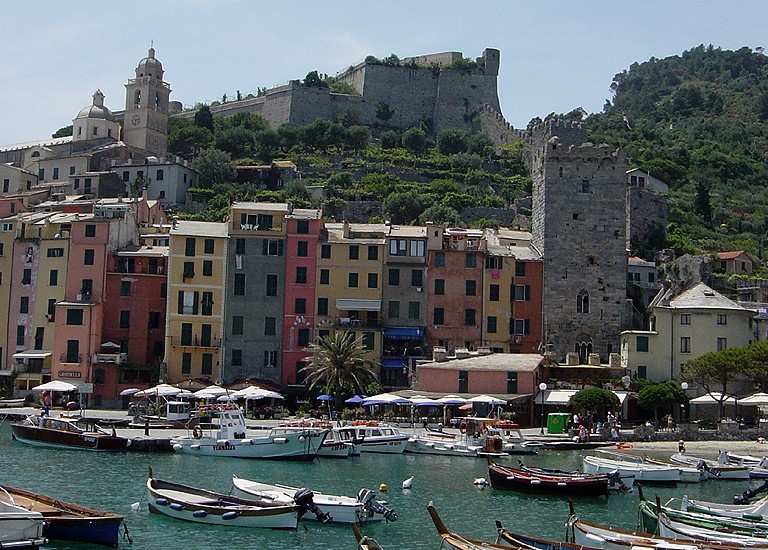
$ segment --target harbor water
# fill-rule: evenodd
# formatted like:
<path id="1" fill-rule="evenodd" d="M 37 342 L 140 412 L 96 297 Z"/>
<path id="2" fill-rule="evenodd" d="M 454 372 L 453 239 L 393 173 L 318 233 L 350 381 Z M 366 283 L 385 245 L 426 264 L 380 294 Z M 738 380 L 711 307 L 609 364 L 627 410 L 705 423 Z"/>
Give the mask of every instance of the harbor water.
<path id="1" fill-rule="evenodd" d="M 511 530 L 545 538 L 563 540 L 568 512 L 567 499 L 482 489 L 472 485 L 475 478 L 487 478 L 487 464 L 481 459 L 404 454 L 400 455 L 365 454 L 350 459 L 320 459 L 308 464 L 304 463 L 199 457 L 169 453 L 101 453 L 37 448 L 13 441 L 7 421 L 0 428 L 1 483 L 124 515 L 133 546 L 122 540 L 120 548 L 189 548 L 352 549 L 356 547 L 351 528 L 345 525 L 322 525 L 315 522 L 301 522 L 298 531 L 277 531 L 212 526 L 183 522 L 147 512 L 146 480 L 149 466 L 153 468 L 155 477 L 224 492 L 230 491 L 232 473 L 243 478 L 307 487 L 324 493 L 353 495 L 363 487 L 378 491 L 380 483 L 388 485 L 388 493 L 379 493 L 400 516 L 395 523 L 373 523 L 362 527 L 363 533 L 376 539 L 386 550 L 438 549 L 441 542 L 425 508 L 431 500 L 450 529 L 464 536 L 494 541 L 496 519 Z M 574 499 L 578 516 L 590 521 L 631 530 L 637 526 L 637 492 Z M 645 488 L 646 497 L 660 496 L 662 500 L 687 494 L 693 498 L 727 502 L 751 486 L 748 482 L 711 481 L 698 484 Z M 539 455 L 503 459 L 504 464 L 517 466 L 518 458 L 531 465 L 577 470 L 582 456 L 578 451 L 541 451 Z M 81 544 L 51 543 L 47 548 L 88 548 Z M 413 475 L 412 489 L 401 490 L 402 482 Z M 131 510 L 131 503 L 141 503 L 138 513 Z"/>

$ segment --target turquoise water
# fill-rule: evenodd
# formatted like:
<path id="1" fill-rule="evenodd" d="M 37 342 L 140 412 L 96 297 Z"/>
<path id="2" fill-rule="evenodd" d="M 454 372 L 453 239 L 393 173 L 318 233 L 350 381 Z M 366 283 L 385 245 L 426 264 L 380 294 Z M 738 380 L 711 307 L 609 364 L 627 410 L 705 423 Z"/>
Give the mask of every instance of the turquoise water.
<path id="1" fill-rule="evenodd" d="M 420 455 L 368 455 L 344 460 L 322 459 L 310 464 L 203 457 L 170 454 L 96 453 L 36 448 L 12 441 L 8 423 L 0 427 L 1 483 L 125 515 L 134 548 L 191 548 L 224 549 L 233 547 L 283 549 L 355 549 L 355 541 L 349 526 L 302 522 L 297 532 L 218 527 L 182 522 L 147 512 L 145 485 L 148 465 L 153 467 L 156 477 L 225 492 L 230 489 L 232 473 L 244 478 L 304 486 L 328 493 L 354 495 L 362 486 L 376 490 L 382 482 L 390 488 L 385 497 L 399 516 L 398 522 L 365 525 L 361 529 L 387 549 L 439 549 L 440 540 L 425 508 L 431 499 L 450 529 L 467 537 L 495 540 L 495 520 L 500 520 L 511 530 L 561 541 L 569 509 L 565 499 L 527 495 L 476 488 L 471 481 L 488 475 L 484 460 Z M 576 498 L 576 513 L 590 521 L 633 530 L 637 522 L 637 494 L 613 494 L 609 497 Z M 673 488 L 647 488 L 647 497 L 657 494 L 663 499 L 681 495 L 727 502 L 750 486 L 747 482 L 712 481 Z M 528 464 L 574 469 L 580 464 L 579 452 L 544 452 L 525 459 Z M 403 480 L 414 475 L 412 490 L 400 490 Z M 83 548 L 87 546 L 59 543 L 49 548 Z M 133 514 L 129 505 L 141 501 L 140 511 Z M 517 465 L 517 457 L 506 461 Z M 120 548 L 130 548 L 126 541 Z"/>

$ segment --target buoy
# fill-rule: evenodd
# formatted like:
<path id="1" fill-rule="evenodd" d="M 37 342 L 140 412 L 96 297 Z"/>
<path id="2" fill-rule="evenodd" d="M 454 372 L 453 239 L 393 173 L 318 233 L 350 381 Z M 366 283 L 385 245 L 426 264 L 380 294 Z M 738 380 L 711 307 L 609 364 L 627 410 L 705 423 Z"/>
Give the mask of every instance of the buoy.
<path id="1" fill-rule="evenodd" d="M 402 485 L 402 489 L 410 489 L 412 485 L 413 480 L 413 476 L 412 476 L 407 479 L 403 481 Z"/>
<path id="2" fill-rule="evenodd" d="M 477 478 L 473 480 L 473 485 L 483 487 L 487 485 L 488 485 L 488 481 L 484 478 Z"/>
<path id="3" fill-rule="evenodd" d="M 131 504 L 131 510 L 134 512 L 138 512 L 140 507 L 140 502 L 136 502 Z"/>
<path id="4" fill-rule="evenodd" d="M 383 484 L 380 484 L 379 489 L 380 492 L 387 492 L 388 488 L 386 484 L 385 483 L 381 483 Z"/>

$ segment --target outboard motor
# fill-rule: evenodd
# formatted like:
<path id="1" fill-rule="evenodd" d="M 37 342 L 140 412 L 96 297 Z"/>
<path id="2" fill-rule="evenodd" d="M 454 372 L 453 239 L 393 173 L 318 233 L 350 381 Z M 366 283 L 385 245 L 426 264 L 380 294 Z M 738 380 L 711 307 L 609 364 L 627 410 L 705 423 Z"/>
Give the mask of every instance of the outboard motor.
<path id="1" fill-rule="evenodd" d="M 710 468 L 704 460 L 700 460 L 696 465 L 696 468 L 709 474 L 715 477 L 720 477 L 721 473 Z"/>
<path id="2" fill-rule="evenodd" d="M 306 488 L 297 490 L 293 497 L 295 504 L 299 507 L 298 514 L 299 518 L 300 518 L 309 511 L 315 515 L 318 521 L 325 523 L 331 522 L 332 518 L 330 514 L 322 511 L 315 503 L 313 499 L 314 495 L 312 491 Z"/>
<path id="3" fill-rule="evenodd" d="M 750 503 L 750 499 L 756 496 L 762 492 L 768 491 L 768 479 L 762 484 L 754 489 L 746 491 L 740 495 L 736 495 L 733 500 L 735 505 L 742 505 Z"/>
<path id="4" fill-rule="evenodd" d="M 623 492 L 632 492 L 632 489 L 626 485 L 620 475 L 620 471 L 616 470 L 607 474 L 609 486 L 611 488 L 616 487 Z"/>
<path id="5" fill-rule="evenodd" d="M 362 503 L 364 508 L 368 511 L 382 514 L 385 519 L 389 522 L 395 522 L 398 518 L 397 514 L 392 510 L 379 501 L 375 499 L 375 493 L 369 489 L 363 488 L 358 492 L 357 499 Z"/>

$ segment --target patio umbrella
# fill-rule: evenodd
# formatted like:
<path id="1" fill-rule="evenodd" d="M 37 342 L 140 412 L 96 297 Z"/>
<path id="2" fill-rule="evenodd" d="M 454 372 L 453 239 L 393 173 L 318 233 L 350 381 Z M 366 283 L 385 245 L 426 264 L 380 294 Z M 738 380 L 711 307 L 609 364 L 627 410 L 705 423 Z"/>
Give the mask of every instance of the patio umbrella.
<path id="1" fill-rule="evenodd" d="M 156 386 L 139 392 L 133 395 L 140 397 L 153 396 L 174 396 L 181 392 L 182 390 L 174 386 L 166 384 L 160 384 Z"/>
<path id="2" fill-rule="evenodd" d="M 125 396 L 132 396 L 137 393 L 141 391 L 140 389 L 136 388 L 131 388 L 121 391 L 119 395 L 124 397 Z"/>
<path id="3" fill-rule="evenodd" d="M 345 399 L 345 403 L 354 404 L 360 404 L 369 396 L 357 394 L 351 397 L 346 400 Z"/>
<path id="4" fill-rule="evenodd" d="M 384 393 L 365 398 L 362 402 L 363 406 L 382 404 L 411 404 L 411 401 L 409 399 L 396 395 L 388 393 Z"/>
<path id="5" fill-rule="evenodd" d="M 447 395 L 440 398 L 437 400 L 444 405 L 463 405 L 467 403 L 467 399 L 454 395 Z"/>
<path id="6" fill-rule="evenodd" d="M 334 397 L 330 395 L 324 394 L 323 394 L 315 398 L 319 401 L 333 401 L 334 399 Z"/>
<path id="7" fill-rule="evenodd" d="M 468 399 L 467 401 L 473 403 L 480 403 L 492 405 L 505 405 L 507 401 L 500 399 L 487 395 L 479 395 Z"/>
<path id="8" fill-rule="evenodd" d="M 764 406 L 768 405 L 768 393 L 759 392 L 739 400 L 739 403 L 743 405 L 753 405 Z"/>
<path id="9" fill-rule="evenodd" d="M 211 385 L 196 392 L 193 394 L 197 397 L 201 397 L 207 396 L 211 396 L 216 397 L 230 393 L 229 390 L 226 389 L 217 385 Z"/>
<path id="10" fill-rule="evenodd" d="M 252 385 L 246 387 L 231 393 L 229 395 L 236 397 L 244 397 L 249 394 L 258 391 L 262 388 Z"/>
<path id="11" fill-rule="evenodd" d="M 219 396 L 216 400 L 219 402 L 232 402 L 237 400 L 237 397 L 236 397 L 229 395 L 221 395 L 223 396 Z"/>
<path id="12" fill-rule="evenodd" d="M 120 349 L 121 345 L 111 342 L 106 342 L 102 344 L 101 343 L 100 347 L 103 348 Z"/>
<path id="13" fill-rule="evenodd" d="M 77 391 L 78 387 L 70 383 L 58 380 L 54 380 L 34 387 L 33 386 L 32 391 L 47 391 L 68 392 Z"/>
<path id="14" fill-rule="evenodd" d="M 445 405 L 441 401 L 429 398 L 425 396 L 420 396 L 416 395 L 418 396 L 413 396 L 409 398 L 414 406 L 418 407 L 433 406 L 441 406 Z"/>
<path id="15" fill-rule="evenodd" d="M 284 399 L 284 396 L 276 392 L 262 389 L 257 392 L 250 393 L 244 396 L 246 400 L 256 400 L 265 398 L 280 399 Z"/>

